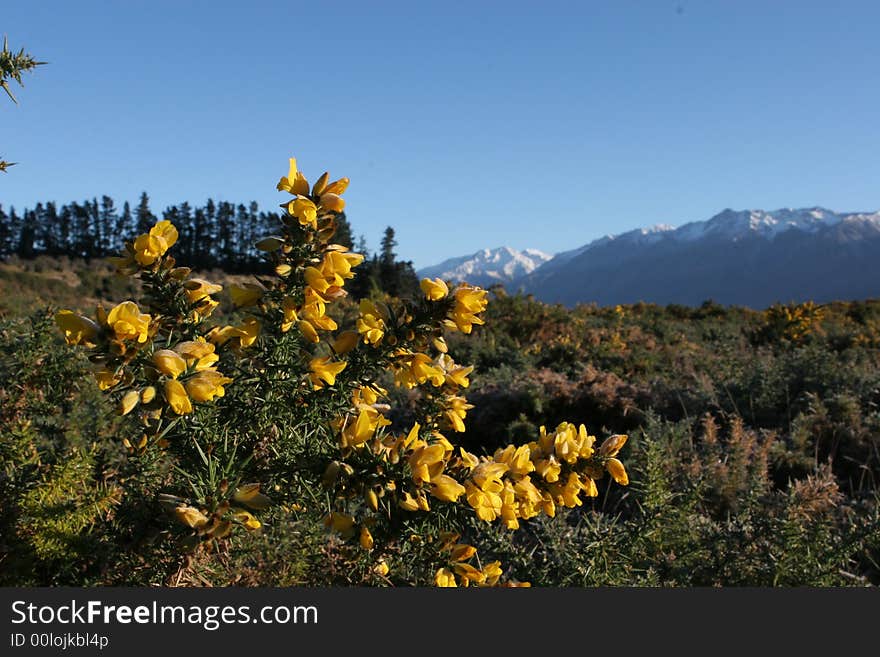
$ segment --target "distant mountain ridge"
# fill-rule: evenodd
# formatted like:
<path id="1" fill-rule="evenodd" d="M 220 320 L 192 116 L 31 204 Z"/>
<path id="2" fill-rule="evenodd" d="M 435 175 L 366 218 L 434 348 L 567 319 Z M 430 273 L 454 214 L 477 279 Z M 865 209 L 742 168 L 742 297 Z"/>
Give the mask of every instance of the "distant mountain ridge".
<path id="1" fill-rule="evenodd" d="M 534 294 L 540 300 L 568 305 L 592 302 L 603 305 L 643 301 L 665 305 L 672 303 L 695 306 L 710 298 L 719 303 L 762 308 L 777 302 L 824 301 L 880 297 L 880 212 L 837 213 L 822 207 L 802 209 L 723 211 L 706 221 L 688 223 L 676 228 L 664 225 L 602 238 L 552 260 L 531 273 L 513 282 L 511 288 Z"/>
<path id="2" fill-rule="evenodd" d="M 484 249 L 470 255 L 449 259 L 439 264 L 421 269 L 417 272 L 419 277 L 440 278 L 444 280 L 463 281 L 486 288 L 497 283 L 508 284 L 530 273 L 553 257 L 536 249 L 527 249 L 520 251 L 505 246 L 492 249 Z"/>
<path id="3" fill-rule="evenodd" d="M 764 308 L 776 302 L 849 300 L 880 297 L 880 211 L 839 213 L 820 207 L 797 209 L 723 211 L 705 221 L 692 222 L 676 227 L 666 224 L 605 236 L 552 258 L 504 283 L 507 290 L 530 293 L 542 301 L 572 306 L 578 303 L 605 305 L 642 302 L 696 306 L 709 299 L 719 303 Z M 460 274 L 467 281 L 467 271 Z"/>

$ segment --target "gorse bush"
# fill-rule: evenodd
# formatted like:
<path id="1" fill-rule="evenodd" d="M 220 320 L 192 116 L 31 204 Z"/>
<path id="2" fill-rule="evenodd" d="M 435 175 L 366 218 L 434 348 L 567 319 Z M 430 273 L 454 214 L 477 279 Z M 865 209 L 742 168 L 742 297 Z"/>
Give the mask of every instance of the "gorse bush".
<path id="1" fill-rule="evenodd" d="M 164 219 L 129 243 L 113 262 L 121 275 L 138 279 L 143 295 L 89 315 L 62 309 L 54 318 L 68 345 L 85 348 L 95 381 L 122 419 L 115 428 L 116 445 L 127 454 L 66 513 L 62 507 L 53 518 L 38 514 L 42 504 L 60 504 L 97 457 L 88 451 L 46 472 L 52 487 L 26 495 L 22 510 L 36 532 L 48 526 L 59 535 L 40 547 L 49 558 L 65 548 L 64 541 L 109 516 L 139 550 L 161 545 L 168 564 L 184 559 L 178 582 L 192 564 L 221 567 L 234 553 L 252 550 L 254 569 L 259 569 L 260 537 L 274 526 L 290 526 L 290 577 L 309 567 L 317 549 L 328 582 L 435 584 L 442 586 L 517 584 L 503 574 L 501 564 L 478 553 L 482 536 L 497 526 L 508 531 L 537 516 L 554 517 L 558 507 L 573 508 L 599 493 L 595 482 L 607 472 L 620 485 L 629 481 L 618 455 L 628 436 L 614 433 L 599 444 L 584 426 L 560 421 L 552 431 L 541 426 L 530 442 L 504 445 L 486 456 L 455 447 L 452 436 L 463 432 L 471 406 L 464 394 L 474 367 L 456 364 L 445 339 L 452 334 L 470 335 L 487 308 L 488 292 L 465 283 L 452 287 L 442 280 L 421 280 L 421 293 L 414 298 L 374 297 L 352 305 L 345 289 L 364 257 L 333 241 L 348 179 L 330 180 L 326 172 L 311 186 L 291 158 L 289 172 L 276 187 L 289 195 L 278 229 L 255 244 L 267 260 L 266 274 L 226 290 L 235 312 L 223 323 L 215 317 L 224 289 L 178 264 L 171 253 L 178 236 L 176 226 Z M 406 409 L 395 409 L 390 402 L 405 402 Z"/>

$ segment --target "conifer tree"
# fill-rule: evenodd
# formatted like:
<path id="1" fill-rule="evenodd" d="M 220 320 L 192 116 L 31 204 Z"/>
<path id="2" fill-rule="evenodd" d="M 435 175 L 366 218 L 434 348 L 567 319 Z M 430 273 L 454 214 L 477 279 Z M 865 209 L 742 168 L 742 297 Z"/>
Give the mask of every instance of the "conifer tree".
<path id="1" fill-rule="evenodd" d="M 151 211 L 149 205 L 149 198 L 145 190 L 140 197 L 139 203 L 135 211 L 135 215 L 136 225 L 135 229 L 137 234 L 141 234 L 149 232 L 150 228 L 155 224 L 157 218 Z"/>

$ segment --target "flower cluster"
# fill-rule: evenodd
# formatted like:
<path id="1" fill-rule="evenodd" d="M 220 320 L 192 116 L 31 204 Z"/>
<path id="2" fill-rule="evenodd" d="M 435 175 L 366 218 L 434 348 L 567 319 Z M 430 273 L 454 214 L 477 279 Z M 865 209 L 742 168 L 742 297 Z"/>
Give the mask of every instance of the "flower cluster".
<path id="1" fill-rule="evenodd" d="M 100 389 L 116 396 L 118 413 L 126 415 L 136 410 L 145 432 L 140 444 L 142 448 L 149 438 L 160 436 L 164 420 L 192 413 L 194 403 L 207 403 L 224 394 L 224 387 L 233 380 L 218 371 L 215 344 L 200 333 L 203 319 L 209 317 L 220 302 L 211 297 L 221 291 L 222 287 L 192 276 L 188 268 L 176 266 L 168 251 L 177 240 L 178 232 L 170 222 L 163 220 L 156 223 L 151 230 L 126 244 L 121 256 L 110 258 L 120 274 L 139 277 L 144 283 L 151 312 L 145 314 L 134 300 L 122 301 L 108 312 L 98 305 L 95 321 L 69 310 L 59 310 L 55 319 L 68 344 L 85 346 L 91 350 L 90 359 L 95 368 L 93 373 Z"/>
<path id="2" fill-rule="evenodd" d="M 178 238 L 176 227 L 164 220 L 130 242 L 113 261 L 120 275 L 137 277 L 144 286 L 144 300 L 122 302 L 107 312 L 99 306 L 95 320 L 65 309 L 55 319 L 68 344 L 88 348 L 98 386 L 116 400 L 119 414 L 135 419 L 140 439 L 122 441 L 137 456 L 155 448 L 163 451 L 179 475 L 174 492 L 161 492 L 157 501 L 178 524 L 191 550 L 231 538 L 236 527 L 260 532 L 271 515 L 307 507 L 279 482 L 310 481 L 324 490 L 321 516 L 324 526 L 344 544 L 370 558 L 370 573 L 383 579 L 389 576 L 390 546 L 401 543 L 400 526 L 432 517 L 442 539 L 434 551 L 433 582 L 439 586 L 504 585 L 500 562 L 479 565 L 475 547 L 461 542 L 455 526 L 457 510 L 481 523 L 498 522 L 511 530 L 538 514 L 555 515 L 557 507 L 573 507 L 598 494 L 595 481 L 607 471 L 620 485 L 628 484 L 625 468 L 616 457 L 627 436 L 610 436 L 597 450 L 585 427 L 562 422 L 552 433 L 543 428 L 535 441 L 479 456 L 455 447 L 448 437 L 465 431 L 470 404 L 465 393 L 475 368 L 455 362 L 445 339 L 451 331 L 468 335 L 483 322 L 489 294 L 479 287 L 427 278 L 420 282 L 422 294 L 412 300 L 375 296 L 350 304 L 345 287 L 365 257 L 333 242 L 349 181 L 324 174 L 311 186 L 292 157 L 288 171 L 276 188 L 287 195 L 277 231 L 254 244 L 266 260 L 266 272 L 227 286 L 229 315 L 216 314 L 224 288 L 178 266 L 170 252 Z M 395 431 L 390 416 L 388 380 L 414 399 L 416 420 Z M 271 454 L 286 454 L 273 463 Z M 261 490 L 273 490 L 271 501 Z"/>

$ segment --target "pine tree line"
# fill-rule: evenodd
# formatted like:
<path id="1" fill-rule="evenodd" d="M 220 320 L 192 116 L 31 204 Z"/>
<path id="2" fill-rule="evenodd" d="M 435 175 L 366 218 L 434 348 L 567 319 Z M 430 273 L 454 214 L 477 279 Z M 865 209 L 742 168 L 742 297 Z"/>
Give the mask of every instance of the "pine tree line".
<path id="1" fill-rule="evenodd" d="M 127 201 L 120 210 L 110 196 L 58 206 L 54 202 L 41 203 L 18 214 L 13 207 L 8 213 L 0 205 L 0 257 L 15 255 L 26 259 L 40 255 L 65 256 L 88 259 L 118 254 L 123 242 L 149 230 L 159 218 L 151 211 L 148 194 L 144 193 L 133 210 Z M 245 205 L 209 199 L 203 207 L 195 207 L 186 202 L 166 208 L 161 218 L 171 221 L 179 230 L 179 238 L 175 248 L 179 262 L 198 269 L 220 268 L 233 273 L 253 270 L 261 261 L 253 244 L 265 235 L 277 232 L 279 213 L 261 211 L 255 202 Z M 343 217 L 349 237 L 346 246 L 350 246 L 350 231 Z"/>
<path id="2" fill-rule="evenodd" d="M 124 241 L 149 231 L 159 218 L 151 211 L 149 196 L 144 191 L 134 209 L 126 201 L 120 210 L 109 196 L 58 206 L 55 202 L 39 203 L 19 214 L 12 207 L 7 213 L 0 204 L 0 259 L 15 255 L 27 259 L 42 255 L 94 259 L 118 254 Z M 247 273 L 261 271 L 263 260 L 253 245 L 260 239 L 278 231 L 280 213 L 261 211 L 255 201 L 246 205 L 208 199 L 204 206 L 195 207 L 187 202 L 165 208 L 161 218 L 171 221 L 180 232 L 174 252 L 178 261 L 195 269 L 219 268 L 229 273 Z M 363 236 L 355 249 L 351 227 L 344 213 L 340 213 L 334 242 L 364 254 L 366 259 L 359 269 L 357 282 L 350 291 L 357 299 L 382 291 L 396 296 L 418 292 L 418 282 L 411 262 L 397 261 L 395 233 L 392 227 L 386 228 L 379 253 L 369 256 Z"/>

